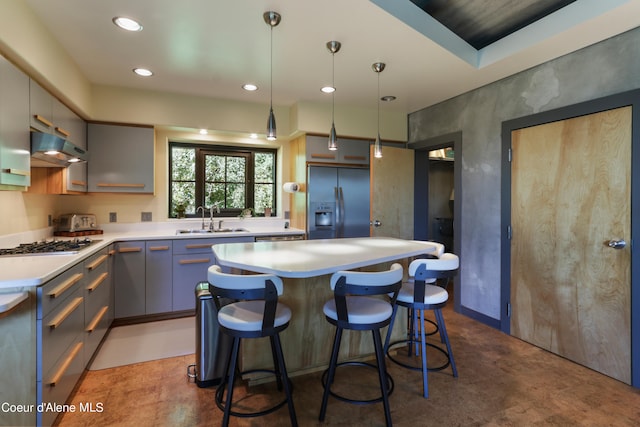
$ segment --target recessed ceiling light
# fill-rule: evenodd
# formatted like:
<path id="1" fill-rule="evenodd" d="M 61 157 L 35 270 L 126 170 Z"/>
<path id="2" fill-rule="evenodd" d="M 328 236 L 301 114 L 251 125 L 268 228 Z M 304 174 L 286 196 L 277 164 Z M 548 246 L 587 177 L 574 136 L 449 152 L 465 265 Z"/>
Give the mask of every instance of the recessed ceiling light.
<path id="1" fill-rule="evenodd" d="M 383 101 L 388 102 L 393 101 L 397 98 L 395 96 L 387 95 L 389 96 L 384 96 L 380 98 Z"/>
<path id="2" fill-rule="evenodd" d="M 329 86 L 324 86 L 326 87 L 322 87 L 321 90 L 324 93 L 332 93 L 336 91 L 335 87 Z"/>
<path id="3" fill-rule="evenodd" d="M 133 69 L 133 72 L 140 76 L 147 77 L 149 77 L 153 75 L 153 72 L 147 69 L 141 68 L 137 68 Z"/>
<path id="4" fill-rule="evenodd" d="M 258 86 L 254 84 L 245 84 L 241 87 L 245 90 L 250 91 L 256 91 L 258 88 Z"/>
<path id="5" fill-rule="evenodd" d="M 134 32 L 137 31 L 141 31 L 143 28 L 141 24 L 134 20 L 130 18 L 124 17 L 115 17 L 111 20 L 115 25 L 125 30 Z"/>

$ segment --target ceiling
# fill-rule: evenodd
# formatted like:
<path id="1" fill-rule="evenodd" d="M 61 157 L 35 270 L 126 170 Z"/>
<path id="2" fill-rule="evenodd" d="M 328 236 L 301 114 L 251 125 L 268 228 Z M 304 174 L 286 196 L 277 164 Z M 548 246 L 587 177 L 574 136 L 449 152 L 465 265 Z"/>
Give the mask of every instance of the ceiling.
<path id="1" fill-rule="evenodd" d="M 380 75 L 380 95 L 394 95 L 397 99 L 380 107 L 410 113 L 602 40 L 640 25 L 639 0 L 577 0 L 553 14 L 481 49 L 475 48 L 424 12 L 410 0 L 332 0 L 312 1 L 290 0 L 135 0 L 64 0 L 25 0 L 92 83 L 267 104 L 270 96 L 270 28 L 263 20 L 263 12 L 273 9 L 282 15 L 282 22 L 273 29 L 273 104 L 280 106 L 292 106 L 297 103 L 331 103 L 331 96 L 321 92 L 320 88 L 332 82 L 332 58 L 325 44 L 332 40 L 341 41 L 342 48 L 335 56 L 335 105 L 375 108 L 377 100 L 377 75 L 370 66 L 376 62 L 386 62 L 386 69 Z M 128 33 L 113 25 L 112 18 L 119 15 L 138 19 L 144 27 L 142 32 Z M 491 13 L 491 27 L 503 20 L 514 20 L 506 6 Z M 154 70 L 154 76 L 144 79 L 131 73 L 134 66 Z M 249 81 L 260 86 L 257 92 L 245 92 L 241 86 Z M 476 4 L 480 2 L 458 1 L 446 3 Z M 502 0 L 505 6 L 521 2 Z"/>
<path id="2" fill-rule="evenodd" d="M 416 5 L 476 49 L 481 49 L 557 11 L 576 0 L 486 0 L 480 1 L 458 0 L 410 0 Z"/>

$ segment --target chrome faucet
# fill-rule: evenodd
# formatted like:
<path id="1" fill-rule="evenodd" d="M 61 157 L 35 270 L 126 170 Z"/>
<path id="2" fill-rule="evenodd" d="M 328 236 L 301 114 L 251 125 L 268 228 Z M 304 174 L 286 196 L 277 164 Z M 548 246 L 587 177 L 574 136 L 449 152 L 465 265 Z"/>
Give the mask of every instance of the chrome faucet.
<path id="1" fill-rule="evenodd" d="M 210 209 L 210 220 L 209 229 L 210 231 L 214 231 L 214 210 L 215 212 L 215 213 L 220 214 L 220 210 L 218 206 L 216 205 L 212 205 Z M 203 230 L 204 228 L 204 222 L 203 224 Z M 220 225 L 221 223 L 223 221 L 220 221 Z"/>
<path id="2" fill-rule="evenodd" d="M 205 211 L 203 206 L 198 206 L 196 210 L 196 215 L 198 211 L 202 211 L 202 224 L 201 229 L 204 230 L 205 228 L 205 221 L 204 219 Z"/>

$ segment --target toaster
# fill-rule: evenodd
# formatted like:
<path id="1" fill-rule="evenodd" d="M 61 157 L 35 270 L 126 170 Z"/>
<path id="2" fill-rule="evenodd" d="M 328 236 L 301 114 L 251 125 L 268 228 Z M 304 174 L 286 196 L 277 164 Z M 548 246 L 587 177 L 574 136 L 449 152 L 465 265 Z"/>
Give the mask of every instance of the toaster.
<path id="1" fill-rule="evenodd" d="M 97 222 L 95 214 L 77 214 L 71 213 L 69 214 L 61 214 L 58 220 L 57 227 L 57 231 L 67 232 L 88 231 L 97 229 Z"/>

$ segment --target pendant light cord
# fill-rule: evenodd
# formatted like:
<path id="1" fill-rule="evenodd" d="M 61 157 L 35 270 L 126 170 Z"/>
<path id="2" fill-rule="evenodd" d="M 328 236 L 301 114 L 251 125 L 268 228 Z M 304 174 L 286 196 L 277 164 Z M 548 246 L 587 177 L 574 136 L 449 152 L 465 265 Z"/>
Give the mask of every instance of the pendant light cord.
<path id="1" fill-rule="evenodd" d="M 335 52 L 332 52 L 332 86 L 334 90 L 333 89 L 332 96 L 332 123 L 334 122 L 334 118 L 335 104 L 334 99 L 335 101 L 335 90 L 336 92 L 335 83 Z"/>
<path id="2" fill-rule="evenodd" d="M 272 42 L 273 36 L 273 27 L 271 24 L 270 29 L 270 109 L 272 109 L 272 104 L 273 84 L 273 40 Z"/>
<path id="3" fill-rule="evenodd" d="M 380 72 L 377 72 L 377 126 L 378 134 L 379 136 L 380 120 L 380 99 L 379 80 Z"/>

